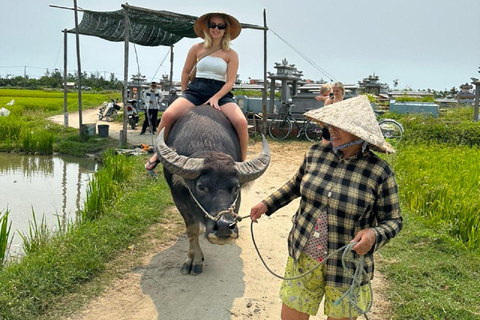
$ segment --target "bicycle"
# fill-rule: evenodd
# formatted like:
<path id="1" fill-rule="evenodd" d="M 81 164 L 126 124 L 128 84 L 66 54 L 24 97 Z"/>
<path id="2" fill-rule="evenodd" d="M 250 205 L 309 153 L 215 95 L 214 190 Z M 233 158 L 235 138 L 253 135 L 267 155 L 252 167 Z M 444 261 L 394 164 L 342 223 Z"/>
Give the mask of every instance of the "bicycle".
<path id="1" fill-rule="evenodd" d="M 296 106 L 290 102 L 282 102 L 281 112 L 276 119 L 271 120 L 268 128 L 269 134 L 274 140 L 283 140 L 287 138 L 291 133 L 293 129 L 293 125 L 294 123 L 297 130 L 297 134 L 296 139 L 303 135 L 307 138 L 306 139 L 312 142 L 317 142 L 322 140 L 322 128 L 320 125 L 313 121 L 305 119 L 300 126 L 299 122 L 292 116 L 291 110 Z"/>
<path id="2" fill-rule="evenodd" d="M 380 110 L 374 110 L 375 113 L 377 118 L 378 123 L 381 129 L 383 135 L 386 140 L 400 141 L 402 138 L 404 131 L 403 125 L 397 121 L 393 119 L 386 118 L 382 118 L 383 112 Z"/>

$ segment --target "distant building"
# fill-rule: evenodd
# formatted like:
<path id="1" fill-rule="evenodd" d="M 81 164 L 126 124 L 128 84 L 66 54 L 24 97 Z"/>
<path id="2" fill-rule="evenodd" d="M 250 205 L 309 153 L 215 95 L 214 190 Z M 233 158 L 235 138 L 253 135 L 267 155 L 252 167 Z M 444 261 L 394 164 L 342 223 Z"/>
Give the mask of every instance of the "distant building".
<path id="1" fill-rule="evenodd" d="M 460 86 L 460 91 L 457 93 L 456 98 L 457 104 L 473 104 L 475 100 L 475 91 L 471 89 L 473 89 L 473 85 L 466 83 Z"/>
<path id="2" fill-rule="evenodd" d="M 374 75 L 369 75 L 368 77 L 363 79 L 363 80 L 358 82 L 360 90 L 359 90 L 361 93 L 370 94 L 377 96 L 381 94 L 387 94 L 389 90 L 388 85 L 384 83 L 380 83 L 379 78 L 377 75 L 373 74 Z"/>

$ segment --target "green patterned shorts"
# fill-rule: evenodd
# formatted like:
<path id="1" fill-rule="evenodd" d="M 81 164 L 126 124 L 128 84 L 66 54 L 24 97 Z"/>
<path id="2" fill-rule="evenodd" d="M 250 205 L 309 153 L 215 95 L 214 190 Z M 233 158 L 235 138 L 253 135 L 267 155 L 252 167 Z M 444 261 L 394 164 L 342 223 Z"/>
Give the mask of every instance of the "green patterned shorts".
<path id="1" fill-rule="evenodd" d="M 293 280 L 283 280 L 280 291 L 280 298 L 285 305 L 300 312 L 312 315 L 316 315 L 324 295 L 325 299 L 324 314 L 333 318 L 345 318 L 350 316 L 348 299 L 344 298 L 338 306 L 334 306 L 334 302 L 346 292 L 349 288 L 341 288 L 325 286 L 325 265 L 322 265 L 307 275 L 301 278 Z M 294 261 L 289 255 L 285 273 L 285 278 L 295 277 L 312 269 L 319 263 L 307 256 L 302 252 L 298 261 L 294 268 Z M 369 285 L 364 285 L 359 288 L 358 299 L 357 303 L 360 308 L 365 310 L 370 302 L 371 295 Z M 360 315 L 351 307 L 352 317 Z"/>

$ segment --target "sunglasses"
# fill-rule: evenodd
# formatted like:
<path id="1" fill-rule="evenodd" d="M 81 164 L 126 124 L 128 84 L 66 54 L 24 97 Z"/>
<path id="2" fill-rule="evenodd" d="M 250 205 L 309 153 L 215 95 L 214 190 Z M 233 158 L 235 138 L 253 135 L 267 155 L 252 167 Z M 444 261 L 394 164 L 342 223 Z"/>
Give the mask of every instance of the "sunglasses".
<path id="1" fill-rule="evenodd" d="M 221 24 L 209 23 L 208 26 L 210 29 L 215 29 L 216 27 L 220 30 L 222 30 L 226 29 L 226 25 L 225 24 Z"/>

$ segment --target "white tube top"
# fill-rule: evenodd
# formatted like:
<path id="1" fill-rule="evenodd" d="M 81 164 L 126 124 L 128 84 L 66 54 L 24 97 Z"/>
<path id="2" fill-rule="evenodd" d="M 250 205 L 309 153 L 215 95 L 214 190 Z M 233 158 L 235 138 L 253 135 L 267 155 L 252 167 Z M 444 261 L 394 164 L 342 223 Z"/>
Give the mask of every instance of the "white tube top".
<path id="1" fill-rule="evenodd" d="M 224 59 L 218 57 L 206 56 L 197 63 L 197 69 L 196 78 L 202 78 L 211 79 L 226 82 L 227 64 Z"/>

